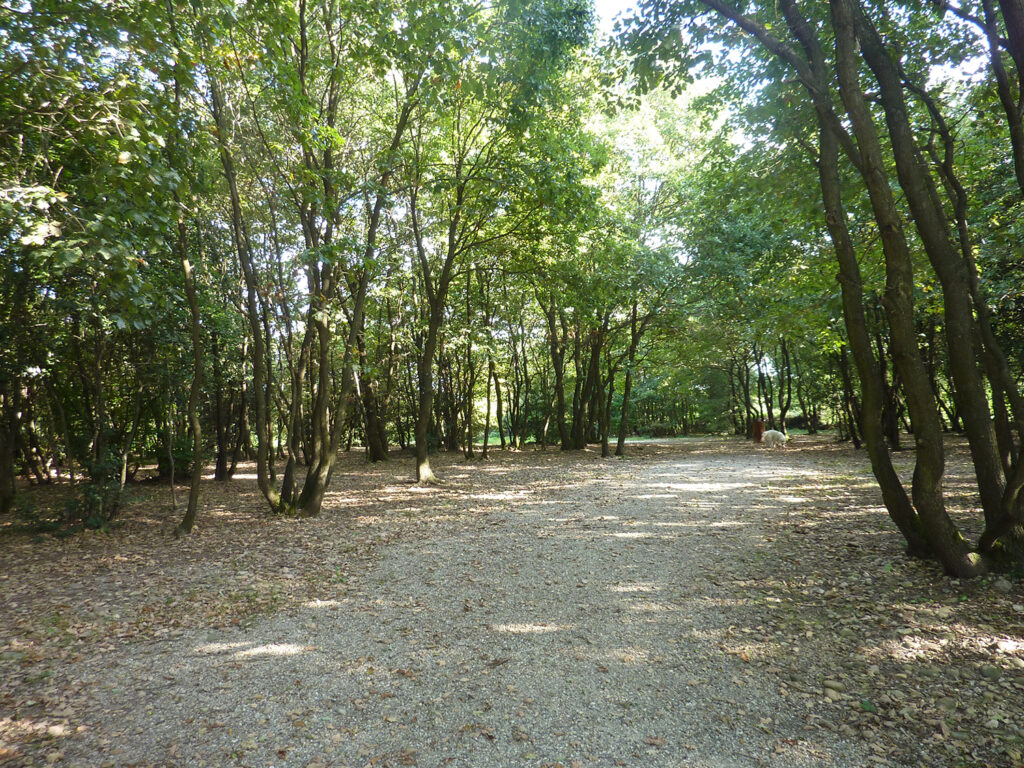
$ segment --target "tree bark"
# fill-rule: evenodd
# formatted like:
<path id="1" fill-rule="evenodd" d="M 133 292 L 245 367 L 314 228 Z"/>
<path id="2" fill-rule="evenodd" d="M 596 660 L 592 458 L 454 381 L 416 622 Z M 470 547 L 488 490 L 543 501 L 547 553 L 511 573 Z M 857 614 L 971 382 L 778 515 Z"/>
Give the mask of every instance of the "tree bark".
<path id="1" fill-rule="evenodd" d="M 179 222 L 178 245 L 183 271 L 186 296 L 190 313 L 190 329 L 194 367 L 187 408 L 187 416 L 193 440 L 193 454 L 191 471 L 190 490 L 186 512 L 176 529 L 177 535 L 190 534 L 197 518 L 203 461 L 202 440 L 202 431 L 198 411 L 203 382 L 203 359 L 201 319 L 195 282 L 193 267 L 184 254 L 186 240 L 183 222 Z"/>
<path id="2" fill-rule="evenodd" d="M 860 149 L 860 168 L 880 231 L 886 264 L 886 287 L 884 303 L 889 321 L 894 362 L 903 382 L 917 450 L 912 492 L 915 507 L 924 524 L 923 532 L 947 572 L 959 576 L 974 576 L 980 571 L 980 563 L 970 553 L 961 533 L 949 518 L 944 505 L 942 485 L 944 458 L 941 429 L 936 405 L 918 349 L 912 302 L 913 280 L 912 263 L 882 156 L 881 145 L 860 84 L 855 27 L 855 10 L 850 0 L 833 0 L 831 5 L 836 44 L 836 62 L 842 99 L 849 115 Z"/>
<path id="3" fill-rule="evenodd" d="M 900 72 L 873 25 L 855 0 L 833 0 L 833 8 L 854 27 L 865 59 L 875 76 L 890 138 L 898 177 L 924 248 L 942 286 L 946 322 L 945 326 L 950 369 L 959 400 L 959 408 L 970 447 L 986 523 L 990 525 L 1001 516 L 1003 484 L 984 382 L 976 358 L 976 326 L 967 270 L 950 236 L 950 229 L 932 176 L 924 166 L 909 122 Z"/>
<path id="4" fill-rule="evenodd" d="M 234 243 L 246 287 L 245 306 L 253 344 L 253 368 L 257 439 L 257 485 L 273 512 L 278 512 L 281 504 L 280 494 L 272 485 L 269 471 L 270 449 L 269 417 L 267 412 L 266 353 L 259 304 L 258 289 L 249 233 L 242 209 L 234 160 L 228 141 L 231 129 L 219 83 L 216 77 L 210 76 L 211 106 L 217 130 L 217 138 L 222 167 L 228 186 L 231 211 L 231 223 Z"/>
<path id="5" fill-rule="evenodd" d="M 7 515 L 11 510 L 16 496 L 15 443 L 18 427 L 17 412 L 14 400 L 14 391 L 19 385 L 12 376 L 4 376 L 0 381 L 0 515 Z"/>

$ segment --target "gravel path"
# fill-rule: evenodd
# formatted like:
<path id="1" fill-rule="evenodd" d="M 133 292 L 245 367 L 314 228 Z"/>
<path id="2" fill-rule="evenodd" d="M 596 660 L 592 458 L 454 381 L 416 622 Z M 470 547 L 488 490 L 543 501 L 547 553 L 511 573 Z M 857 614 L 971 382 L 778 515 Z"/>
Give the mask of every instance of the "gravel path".
<path id="1" fill-rule="evenodd" d="M 87 702 L 90 720 L 49 759 L 73 766 L 461 766 L 473 768 L 496 766 L 849 766 L 870 764 L 864 742 L 805 727 L 806 712 L 781 697 L 766 660 L 754 658 L 730 639 L 760 640 L 758 607 L 733 588 L 737 575 L 756 578 L 757 554 L 765 545 L 764 527 L 788 513 L 786 503 L 764 489 L 815 480 L 814 464 L 788 460 L 784 452 L 749 451 L 738 455 L 693 452 L 655 461 L 570 464 L 560 488 L 547 477 L 518 476 L 505 492 L 492 476 L 461 502 L 493 510 L 433 527 L 429 536 L 405 537 L 384 546 L 375 567 L 338 588 L 335 596 L 234 628 L 179 631 L 166 639 L 126 644 L 62 670 Z M 480 474 L 508 472 L 499 465 L 482 465 Z"/>

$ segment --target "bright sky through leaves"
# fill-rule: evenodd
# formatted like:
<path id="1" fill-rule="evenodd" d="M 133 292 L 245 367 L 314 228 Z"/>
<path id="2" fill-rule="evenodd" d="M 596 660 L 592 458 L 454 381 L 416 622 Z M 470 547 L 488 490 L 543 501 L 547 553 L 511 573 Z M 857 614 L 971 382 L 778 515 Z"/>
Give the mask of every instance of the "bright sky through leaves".
<path id="1" fill-rule="evenodd" d="M 597 27 L 601 35 L 606 35 L 610 33 L 612 29 L 613 23 L 616 17 L 625 12 L 634 10 L 636 6 L 635 0 L 595 0 L 594 4 Z"/>

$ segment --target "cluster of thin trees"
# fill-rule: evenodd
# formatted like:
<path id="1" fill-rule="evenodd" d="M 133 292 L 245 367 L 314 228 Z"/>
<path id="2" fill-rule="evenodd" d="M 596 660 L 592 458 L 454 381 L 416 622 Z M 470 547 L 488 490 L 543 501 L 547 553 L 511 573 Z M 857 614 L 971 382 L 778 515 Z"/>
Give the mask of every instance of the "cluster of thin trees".
<path id="1" fill-rule="evenodd" d="M 161 474 L 193 478 L 182 533 L 194 525 L 203 460 L 212 459 L 215 479 L 228 479 L 242 459 L 254 459 L 259 488 L 274 513 L 315 515 L 320 511 L 339 450 L 358 440 L 372 460 L 384 460 L 393 444 L 414 452 L 416 480 L 432 483 L 431 448 L 486 453 L 492 436 L 500 447 L 553 442 L 566 449 L 625 440 L 634 365 L 682 285 L 672 243 L 642 244 L 671 185 L 628 180 L 598 189 L 597 173 L 615 174 L 599 139 L 584 128 L 591 100 L 579 81 L 577 60 L 588 38 L 589 11 L 573 2 L 504 5 L 347 3 L 323 1 L 258 5 L 165 3 L 163 9 L 127 4 L 124 16 L 95 18 L 87 1 L 50 15 L 27 9 L 7 42 L 5 105 L 17 118 L 4 136 L 9 176 L 4 290 L 0 500 L 10 510 L 18 471 L 41 483 L 57 470 L 82 483 L 67 520 L 100 525 L 117 515 L 124 488 L 143 462 L 157 458 Z M 59 102 L 66 115 L 55 116 L 46 105 Z"/>

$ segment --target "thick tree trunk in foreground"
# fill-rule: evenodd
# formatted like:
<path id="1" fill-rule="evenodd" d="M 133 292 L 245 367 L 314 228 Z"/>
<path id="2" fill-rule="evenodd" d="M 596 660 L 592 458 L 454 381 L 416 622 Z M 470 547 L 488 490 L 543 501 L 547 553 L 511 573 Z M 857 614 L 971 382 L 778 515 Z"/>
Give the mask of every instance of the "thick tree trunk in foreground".
<path id="1" fill-rule="evenodd" d="M 862 281 L 858 262 L 846 223 L 846 217 L 841 198 L 841 187 L 838 166 L 838 144 L 830 130 L 822 125 L 820 129 L 819 175 L 827 223 L 839 266 L 838 280 L 840 284 L 845 324 L 850 347 L 861 382 L 862 402 L 860 409 L 860 426 L 871 462 L 872 470 L 879 484 L 887 511 L 907 542 L 909 554 L 924 557 L 932 551 L 924 536 L 923 523 L 914 509 L 892 464 L 883 434 L 884 391 L 873 353 L 864 310 Z"/>
<path id="2" fill-rule="evenodd" d="M 860 6 L 852 0 L 835 0 L 834 4 L 847 14 L 855 26 L 863 55 L 875 76 L 890 135 L 897 174 L 925 250 L 942 286 L 949 363 L 971 452 L 986 522 L 990 525 L 999 518 L 1003 484 L 984 382 L 977 364 L 975 322 L 967 270 L 950 236 L 950 229 L 931 174 L 920 162 L 919 151 L 908 119 L 902 79 L 894 61 Z"/>
<path id="3" fill-rule="evenodd" d="M 893 197 L 891 184 L 885 170 L 880 141 L 860 84 L 853 4 L 848 0 L 833 0 L 831 5 L 836 42 L 836 63 L 842 99 L 849 115 L 860 150 L 861 171 L 880 232 L 886 265 L 886 287 L 884 303 L 889 321 L 894 362 L 902 380 L 914 433 L 916 456 L 912 494 L 915 507 L 924 524 L 922 532 L 948 573 L 959 576 L 974 576 L 980 571 L 977 558 L 971 555 L 966 542 L 947 514 L 943 496 L 944 453 L 938 411 L 918 348 L 912 301 L 913 283 L 912 262 Z"/>

